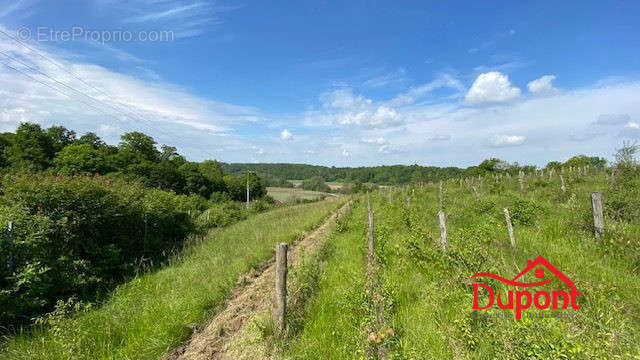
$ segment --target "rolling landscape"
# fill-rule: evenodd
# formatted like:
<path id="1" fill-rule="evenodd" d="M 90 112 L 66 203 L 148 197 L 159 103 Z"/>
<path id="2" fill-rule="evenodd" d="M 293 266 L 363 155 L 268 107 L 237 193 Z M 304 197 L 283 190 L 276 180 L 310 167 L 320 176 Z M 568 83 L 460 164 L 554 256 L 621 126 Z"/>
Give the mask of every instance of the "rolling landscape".
<path id="1" fill-rule="evenodd" d="M 247 360 L 340 359 L 375 360 L 470 359 L 640 359 L 640 80 L 639 5 L 631 3 L 537 2 L 253 2 L 194 0 L 102 0 L 53 2 L 0 0 L 0 359 Z"/>

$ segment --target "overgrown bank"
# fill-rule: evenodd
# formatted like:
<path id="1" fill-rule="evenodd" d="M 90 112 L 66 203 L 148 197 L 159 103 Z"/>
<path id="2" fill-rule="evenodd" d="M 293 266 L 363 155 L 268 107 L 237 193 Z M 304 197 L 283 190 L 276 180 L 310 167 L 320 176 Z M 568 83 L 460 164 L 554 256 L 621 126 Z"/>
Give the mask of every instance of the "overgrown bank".
<path id="1" fill-rule="evenodd" d="M 138 277 L 118 288 L 108 302 L 99 308 L 86 311 L 69 318 L 53 316 L 45 325 L 31 333 L 12 338 L 3 346 L 2 357 L 9 359 L 103 359 L 120 358 L 155 359 L 182 343 L 190 334 L 194 325 L 203 322 L 221 306 L 240 275 L 258 267 L 272 256 L 274 245 L 279 242 L 291 242 L 319 223 L 342 203 L 343 199 L 333 199 L 326 201 L 276 209 L 211 233 L 208 240 L 193 246 L 183 258 L 175 264 L 154 273 Z M 64 316 L 64 305 L 59 311 Z"/>

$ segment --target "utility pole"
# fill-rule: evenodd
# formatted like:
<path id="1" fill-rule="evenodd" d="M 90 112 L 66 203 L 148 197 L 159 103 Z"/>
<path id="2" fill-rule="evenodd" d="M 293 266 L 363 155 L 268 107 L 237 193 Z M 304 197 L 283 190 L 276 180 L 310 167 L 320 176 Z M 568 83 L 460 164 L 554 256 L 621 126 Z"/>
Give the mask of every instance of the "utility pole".
<path id="1" fill-rule="evenodd" d="M 250 198 L 249 181 L 249 171 L 247 171 L 246 186 L 246 206 L 247 210 L 249 208 Z"/>

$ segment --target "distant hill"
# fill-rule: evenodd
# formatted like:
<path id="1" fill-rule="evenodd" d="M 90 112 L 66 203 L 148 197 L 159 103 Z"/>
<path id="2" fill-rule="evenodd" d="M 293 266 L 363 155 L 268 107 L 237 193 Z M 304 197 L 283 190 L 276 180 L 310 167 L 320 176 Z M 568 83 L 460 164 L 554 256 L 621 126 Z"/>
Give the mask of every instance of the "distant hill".
<path id="1" fill-rule="evenodd" d="M 224 171 L 233 174 L 249 171 L 255 172 L 268 179 L 283 179 L 287 180 L 298 179 L 306 179 L 316 176 L 322 177 L 325 181 L 366 182 L 394 185 L 421 181 L 425 182 L 436 181 L 462 175 L 466 170 L 455 167 L 427 167 L 416 165 L 400 165 L 350 168 L 346 167 L 330 167 L 314 165 L 300 164 L 270 163 L 221 163 Z"/>

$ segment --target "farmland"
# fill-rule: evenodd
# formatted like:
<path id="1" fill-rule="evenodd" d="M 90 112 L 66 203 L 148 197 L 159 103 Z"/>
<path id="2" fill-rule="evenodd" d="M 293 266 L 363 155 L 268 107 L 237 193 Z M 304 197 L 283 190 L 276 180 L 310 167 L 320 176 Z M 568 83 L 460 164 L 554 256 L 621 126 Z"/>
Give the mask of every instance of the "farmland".
<path id="1" fill-rule="evenodd" d="M 640 303 L 636 295 L 640 289 L 640 279 L 637 272 L 640 224 L 616 216 L 614 200 L 619 196 L 602 174 L 585 176 L 565 173 L 566 192 L 562 192 L 559 177 L 527 176 L 522 194 L 516 178 L 469 180 L 461 183 L 449 182 L 444 184 L 444 209 L 447 218 L 448 248 L 442 251 L 438 220 L 439 194 L 438 185 L 382 191 L 372 194 L 371 205 L 375 215 L 375 257 L 379 266 L 374 289 L 367 289 L 365 259 L 366 203 L 359 202 L 346 225 L 336 236 L 319 280 L 317 295 L 309 302 L 302 326 L 294 329 L 282 351 L 286 358 L 376 358 L 383 349 L 382 357 L 415 359 L 420 358 L 632 358 L 639 355 L 640 322 L 637 316 Z M 583 306 L 569 319 L 539 319 L 531 316 L 552 311 L 526 310 L 530 315 L 516 321 L 512 310 L 506 310 L 503 317 L 473 317 L 484 313 L 472 311 L 473 291 L 469 277 L 477 272 L 489 272 L 512 277 L 539 255 L 543 255 L 577 284 L 581 292 L 579 303 Z M 594 238 L 591 214 L 590 191 L 605 191 L 608 234 L 601 240 Z M 510 208 L 514 220 L 516 247 L 511 249 L 502 208 Z M 548 289 L 558 289 L 562 284 L 556 281 L 544 287 Z M 377 296 L 383 297 L 382 311 L 376 310 Z M 485 305 L 488 300 L 486 296 L 479 301 Z M 496 289 L 507 290 L 491 282 Z"/>
<path id="2" fill-rule="evenodd" d="M 267 187 L 267 194 L 273 198 L 277 201 L 284 203 L 290 202 L 294 202 L 298 200 L 316 200 L 328 196 L 332 196 L 334 195 L 315 191 L 310 191 L 297 188 L 287 188 L 271 187 Z"/>
<path id="3" fill-rule="evenodd" d="M 118 288 L 108 302 L 98 308 L 66 313 L 64 307 L 33 333 L 13 337 L 3 346 L 5 358 L 157 358 L 188 342 L 190 323 L 201 329 L 225 311 L 225 298 L 241 296 L 243 273 L 258 277 L 262 290 L 250 296 L 261 306 L 242 310 L 243 326 L 219 343 L 236 358 L 291 358 L 295 359 L 346 358 L 573 358 L 631 358 L 640 355 L 640 310 L 638 265 L 640 224 L 637 220 L 639 181 L 636 170 L 582 168 L 510 175 L 503 173 L 452 179 L 442 183 L 418 184 L 401 188 L 389 187 L 354 198 L 353 207 L 328 228 L 327 238 L 291 264 L 290 294 L 285 333 L 276 335 L 270 313 L 272 294 L 264 266 L 278 241 L 291 242 L 304 230 L 310 230 L 347 199 L 334 197 L 321 202 L 278 209 L 212 232 L 207 240 L 190 248 L 181 258 L 160 271 L 134 279 Z M 473 310 L 474 292 L 472 274 L 487 272 L 511 278 L 541 255 L 573 281 L 579 290 L 579 310 L 524 309 L 522 319 L 515 319 L 514 309 Z M 602 238 L 595 237 L 590 197 L 593 191 L 603 192 L 606 229 Z M 207 346 L 218 343 L 215 327 L 202 334 L 184 349 L 184 359 L 199 359 L 191 354 L 190 346 Z M 373 253 L 367 251 L 367 208 L 373 212 Z M 438 212 L 446 214 L 447 242 L 443 247 Z M 503 209 L 509 210 L 515 238 L 511 244 Z M 558 279 L 541 287 L 550 293 L 564 286 Z M 490 280 L 486 284 L 505 294 L 510 286 Z M 486 292 L 479 295 L 481 305 L 490 301 Z M 538 318 L 560 312 L 568 317 Z M 231 300 L 240 306 L 247 300 Z M 534 280 L 530 274 L 522 279 Z"/>

